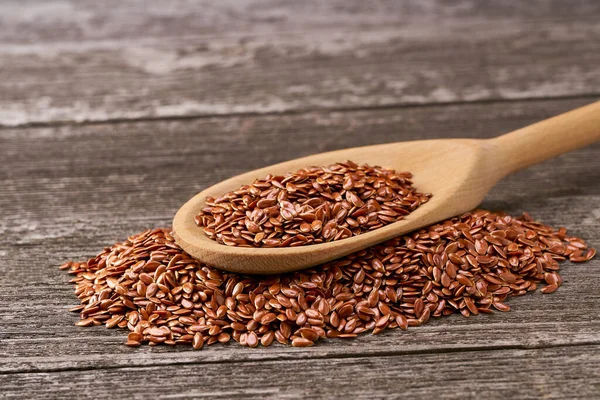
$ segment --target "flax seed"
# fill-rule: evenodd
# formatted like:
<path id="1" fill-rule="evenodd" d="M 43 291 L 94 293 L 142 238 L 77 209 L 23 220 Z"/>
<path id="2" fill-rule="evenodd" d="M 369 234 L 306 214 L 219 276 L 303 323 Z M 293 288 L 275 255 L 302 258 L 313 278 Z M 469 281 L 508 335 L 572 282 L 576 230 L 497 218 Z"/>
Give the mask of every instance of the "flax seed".
<path id="1" fill-rule="evenodd" d="M 300 337 L 298 337 L 292 340 L 292 346 L 297 347 L 306 347 L 313 346 L 314 344 L 314 342 L 308 339 Z"/>
<path id="2" fill-rule="evenodd" d="M 476 210 L 311 269 L 277 276 L 243 276 L 214 269 L 194 259 L 178 247 L 168 229 L 147 230 L 107 249 L 85 263 L 68 262 L 59 267 L 74 275 L 75 293 L 81 304 L 70 309 L 80 314 L 79 326 L 89 327 L 104 324 L 108 327 L 126 328 L 130 331 L 126 345 L 189 344 L 195 349 L 218 342 L 225 343 L 234 340 L 248 347 L 268 346 L 275 342 L 301 347 L 313 345 L 323 338 L 350 338 L 369 331 L 375 334 L 396 327 L 403 330 L 425 324 L 430 318 L 459 313 L 467 317 L 499 311 L 510 311 L 507 298 L 534 291 L 541 286 L 543 293 L 553 293 L 561 284 L 558 261 L 584 262 L 596 254 L 580 239 L 568 236 L 565 229 L 554 230 L 525 216 L 518 218 L 482 210 Z M 315 180 L 321 192 L 312 185 L 309 203 L 316 207 L 330 197 L 342 196 L 342 189 L 335 195 L 325 191 L 329 180 L 340 174 L 332 173 Z M 284 203 L 289 212 L 310 226 L 311 233 L 322 228 L 316 214 L 295 209 Z M 366 201 L 349 196 L 348 204 L 335 203 L 336 215 L 349 206 L 355 219 L 371 214 L 355 205 Z M 270 184 L 281 193 L 281 186 L 297 196 L 305 190 L 302 183 L 280 180 Z M 281 194 L 260 204 L 267 210 L 285 200 Z M 218 214 L 226 214 L 232 206 L 219 202 Z M 231 238 L 244 237 L 244 228 L 231 231 Z M 352 191 L 362 186 L 361 180 L 352 177 Z M 390 209 L 380 215 L 389 216 L 398 211 Z M 263 181 L 254 191 L 268 188 Z M 276 219 L 272 226 L 285 225 Z M 314 196 L 324 192 L 325 200 Z M 304 224 L 298 232 L 308 230 Z"/>
<path id="3" fill-rule="evenodd" d="M 194 219 L 197 225 L 202 227 L 207 236 L 221 244 L 233 246 L 268 247 L 281 247 L 316 244 L 351 237 L 383 226 L 398 221 L 424 203 L 428 201 L 431 195 L 417 192 L 411 181 L 412 175 L 407 172 L 398 172 L 383 167 L 364 165 L 360 166 L 350 161 L 323 167 L 311 167 L 280 176 L 270 175 L 215 198 L 206 198 L 206 205 Z"/>

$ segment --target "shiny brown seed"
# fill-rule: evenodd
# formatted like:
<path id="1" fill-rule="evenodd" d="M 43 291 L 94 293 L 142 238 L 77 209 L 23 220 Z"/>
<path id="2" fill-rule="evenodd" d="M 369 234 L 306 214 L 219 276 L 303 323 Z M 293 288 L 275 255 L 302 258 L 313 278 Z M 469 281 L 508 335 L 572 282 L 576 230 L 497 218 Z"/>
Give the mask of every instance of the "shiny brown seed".
<path id="1" fill-rule="evenodd" d="M 396 316 L 396 322 L 399 328 L 403 330 L 407 330 L 408 326 L 408 321 L 406 317 L 404 315 L 400 314 Z"/>
<path id="2" fill-rule="evenodd" d="M 275 338 L 275 333 L 272 331 L 268 331 L 262 336 L 260 341 L 263 346 L 266 347 L 270 346 L 273 342 Z"/>
<path id="3" fill-rule="evenodd" d="M 516 282 L 516 278 L 512 273 L 508 272 L 500 272 L 499 275 L 499 277 L 503 280 L 508 283 L 514 284 Z"/>
<path id="4" fill-rule="evenodd" d="M 465 276 L 461 274 L 457 274 L 456 277 L 456 281 L 457 281 L 461 284 L 467 286 L 473 286 L 473 283 Z"/>
<path id="5" fill-rule="evenodd" d="M 475 249 L 480 255 L 484 255 L 486 254 L 488 249 L 488 245 L 486 241 L 484 240 L 476 240 L 475 243 Z"/>
<path id="6" fill-rule="evenodd" d="M 203 347 L 204 343 L 204 339 L 201 333 L 200 332 L 196 332 L 193 337 L 192 344 L 192 345 L 195 350 L 199 350 Z"/>
<path id="7" fill-rule="evenodd" d="M 337 312 L 339 316 L 339 317 L 344 318 L 351 314 L 353 310 L 353 308 L 352 304 L 348 303 L 339 308 Z"/>
<path id="8" fill-rule="evenodd" d="M 591 260 L 596 254 L 596 250 L 594 248 L 590 248 L 589 250 L 588 248 L 585 254 L 584 257 L 585 258 L 587 262 L 587 260 Z"/>
<path id="9" fill-rule="evenodd" d="M 378 328 L 384 328 L 388 324 L 390 317 L 390 315 L 385 315 L 378 319 L 377 320 L 375 326 Z"/>
<path id="10" fill-rule="evenodd" d="M 430 308 L 426 307 L 421 315 L 418 320 L 419 320 L 419 323 L 422 324 L 426 323 L 429 319 L 431 314 Z"/>
<path id="11" fill-rule="evenodd" d="M 259 310 L 263 308 L 266 303 L 266 299 L 264 295 L 260 294 L 258 295 L 257 295 L 254 301 L 254 305 L 257 310 Z"/>
<path id="12" fill-rule="evenodd" d="M 124 316 L 122 315 L 114 315 L 114 316 L 107 320 L 105 324 L 107 328 L 112 328 L 116 326 L 117 326 L 117 324 L 123 320 Z"/>
<path id="13" fill-rule="evenodd" d="M 298 331 L 298 332 L 302 337 L 309 340 L 313 342 L 317 341 L 319 337 L 318 333 L 313 329 L 307 328 L 303 328 Z"/>
<path id="14" fill-rule="evenodd" d="M 495 302 L 494 301 L 493 306 L 500 311 L 506 312 L 510 311 L 510 306 L 507 305 L 507 304 L 500 302 Z"/>
<path id="15" fill-rule="evenodd" d="M 218 335 L 217 340 L 221 343 L 226 343 L 230 341 L 231 336 L 230 334 L 226 332 L 223 332 Z"/>
<path id="16" fill-rule="evenodd" d="M 264 325 L 268 325 L 272 323 L 277 317 L 278 316 L 274 313 L 268 313 L 261 317 L 260 323 Z"/>
<path id="17" fill-rule="evenodd" d="M 446 287 L 450 286 L 451 282 L 451 280 L 447 274 L 446 272 L 443 272 L 441 276 L 441 280 L 440 281 L 443 286 Z"/>
<path id="18" fill-rule="evenodd" d="M 424 307 L 424 303 L 422 299 L 420 298 L 416 300 L 414 304 L 414 312 L 417 317 L 420 317 L 423 311 Z"/>
<path id="19" fill-rule="evenodd" d="M 85 305 L 83 304 L 69 308 L 69 310 L 67 311 L 74 312 L 79 312 L 85 308 Z"/>
<path id="20" fill-rule="evenodd" d="M 338 315 L 337 312 L 332 312 L 331 316 L 330 317 L 330 324 L 335 328 L 337 328 L 339 326 L 340 320 Z"/>
<path id="21" fill-rule="evenodd" d="M 466 306 L 472 314 L 476 315 L 479 314 L 478 310 L 475 304 L 471 298 L 469 297 L 465 297 L 464 300 Z"/>
<path id="22" fill-rule="evenodd" d="M 542 293 L 546 294 L 555 292 L 558 288 L 558 285 L 554 284 L 550 285 L 548 285 L 542 288 L 541 291 Z"/>
<path id="23" fill-rule="evenodd" d="M 246 343 L 248 346 L 253 348 L 258 346 L 259 342 L 258 338 L 255 332 L 250 332 L 247 337 L 246 342 Z"/>
<path id="24" fill-rule="evenodd" d="M 85 318 L 75 323 L 75 325 L 85 327 L 94 325 L 94 319 L 92 318 Z"/>
<path id="25" fill-rule="evenodd" d="M 313 346 L 314 344 L 314 342 L 310 340 L 306 339 L 302 337 L 298 337 L 292 340 L 292 346 L 297 347 L 306 347 Z"/>
<path id="26" fill-rule="evenodd" d="M 160 328 L 151 328 L 148 333 L 149 334 L 152 336 L 162 337 L 167 335 L 167 332 L 164 330 Z"/>
<path id="27" fill-rule="evenodd" d="M 379 300 L 379 295 L 378 290 L 374 289 L 369 293 L 368 300 L 369 307 L 374 307 L 378 304 Z"/>
<path id="28" fill-rule="evenodd" d="M 128 339 L 130 341 L 134 341 L 141 342 L 143 339 L 143 335 L 139 333 L 135 332 L 131 332 L 130 334 L 129 332 Z"/>

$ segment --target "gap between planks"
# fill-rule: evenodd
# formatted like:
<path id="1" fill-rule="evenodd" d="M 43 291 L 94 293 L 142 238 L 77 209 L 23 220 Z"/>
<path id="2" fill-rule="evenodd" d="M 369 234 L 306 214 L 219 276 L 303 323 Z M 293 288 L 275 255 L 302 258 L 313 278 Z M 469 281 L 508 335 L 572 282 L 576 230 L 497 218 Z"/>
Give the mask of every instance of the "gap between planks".
<path id="1" fill-rule="evenodd" d="M 598 346 L 600 352 L 600 342 L 590 341 L 585 341 L 572 344 L 522 345 L 510 345 L 484 346 L 475 348 L 466 346 L 438 349 L 429 349 L 425 350 L 419 349 L 404 351 L 371 351 L 363 353 L 349 353 L 314 355 L 303 356 L 300 354 L 291 352 L 284 355 L 258 358 L 251 358 L 231 360 L 226 359 L 216 360 L 204 360 L 158 363 L 154 362 L 138 364 L 134 362 L 126 365 L 73 367 L 30 369 L 19 369 L 8 371 L 0 371 L 0 376 L 37 373 L 53 373 L 77 371 L 116 370 L 135 368 L 140 369 L 160 367 L 182 366 L 191 365 L 236 364 L 302 360 L 333 360 L 375 358 L 418 355 L 452 354 L 457 353 L 500 352 L 508 350 L 525 350 L 584 347 L 589 346 Z"/>
<path id="2" fill-rule="evenodd" d="M 0 130 L 7 129 L 13 130 L 18 129 L 47 128 L 69 126 L 88 126 L 143 122 L 179 121 L 209 119 L 220 119 L 246 117 L 259 117 L 297 115 L 316 113 L 327 113 L 334 112 L 338 113 L 402 109 L 409 109 L 435 107 L 446 107 L 466 105 L 486 105 L 522 102 L 556 101 L 565 100 L 581 100 L 586 99 L 597 100 L 600 96 L 600 91 L 581 94 L 537 97 L 507 98 L 492 98 L 467 101 L 454 101 L 419 103 L 395 103 L 375 105 L 294 109 L 279 111 L 257 112 L 240 112 L 208 114 L 179 115 L 156 117 L 151 116 L 134 118 L 111 118 L 104 120 L 85 120 L 81 121 L 69 120 L 56 120 L 49 122 L 34 122 L 11 125 L 0 123 Z"/>

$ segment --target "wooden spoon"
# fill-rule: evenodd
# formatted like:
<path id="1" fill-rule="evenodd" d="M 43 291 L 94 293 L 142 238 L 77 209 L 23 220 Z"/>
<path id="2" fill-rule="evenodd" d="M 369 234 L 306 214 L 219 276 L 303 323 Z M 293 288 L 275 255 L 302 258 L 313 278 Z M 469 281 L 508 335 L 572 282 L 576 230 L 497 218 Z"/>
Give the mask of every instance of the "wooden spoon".
<path id="1" fill-rule="evenodd" d="M 265 274 L 280 273 L 302 269 L 326 262 L 431 224 L 460 214 L 475 208 L 498 181 L 512 172 L 600 140 L 600 101 L 520 129 L 496 138 L 486 140 L 456 139 L 413 141 L 353 148 L 318 154 L 273 165 L 236 176 L 210 187 L 193 197 L 178 210 L 173 222 L 174 235 L 177 243 L 188 253 L 209 265 L 229 271 L 252 274 Z M 306 166 L 324 166 L 346 160 L 388 167 L 400 171 L 411 171 L 414 175 L 414 185 L 420 191 L 434 194 L 430 200 L 402 220 L 354 237 L 321 244 L 282 248 L 247 248 L 222 245 L 206 237 L 201 227 L 195 226 L 194 217 L 204 206 L 206 196 L 215 197 L 270 174 L 282 174 L 296 171 Z"/>

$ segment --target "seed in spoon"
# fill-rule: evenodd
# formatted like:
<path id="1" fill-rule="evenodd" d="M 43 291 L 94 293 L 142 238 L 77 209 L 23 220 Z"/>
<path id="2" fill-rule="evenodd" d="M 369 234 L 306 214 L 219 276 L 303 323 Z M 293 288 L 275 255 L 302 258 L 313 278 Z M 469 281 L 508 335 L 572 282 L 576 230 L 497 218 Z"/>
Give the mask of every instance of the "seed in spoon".
<path id="1" fill-rule="evenodd" d="M 206 198 L 206 205 L 194 219 L 197 225 L 203 227 L 205 235 L 221 244 L 246 247 L 279 247 L 308 245 L 343 239 L 376 229 L 399 220 L 429 200 L 431 195 L 418 192 L 412 184 L 410 172 L 399 172 L 378 166 L 360 165 L 350 161 L 323 167 L 307 167 L 296 172 L 278 176 L 270 175 L 215 198 Z"/>

